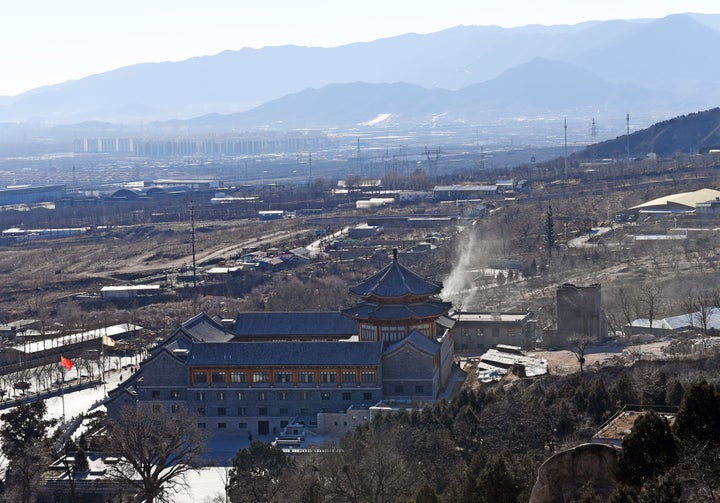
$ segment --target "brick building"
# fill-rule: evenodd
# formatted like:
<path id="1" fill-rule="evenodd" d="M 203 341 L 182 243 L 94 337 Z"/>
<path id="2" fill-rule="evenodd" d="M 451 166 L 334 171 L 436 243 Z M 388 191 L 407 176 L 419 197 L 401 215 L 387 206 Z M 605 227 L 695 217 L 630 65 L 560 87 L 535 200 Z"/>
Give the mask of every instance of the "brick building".
<path id="1" fill-rule="evenodd" d="M 566 282 L 558 288 L 556 294 L 557 332 L 548 345 L 567 346 L 573 338 L 582 338 L 589 339 L 593 342 L 599 342 L 607 337 L 607 321 L 601 305 L 601 284 L 595 284 L 584 286 L 577 286 Z"/>

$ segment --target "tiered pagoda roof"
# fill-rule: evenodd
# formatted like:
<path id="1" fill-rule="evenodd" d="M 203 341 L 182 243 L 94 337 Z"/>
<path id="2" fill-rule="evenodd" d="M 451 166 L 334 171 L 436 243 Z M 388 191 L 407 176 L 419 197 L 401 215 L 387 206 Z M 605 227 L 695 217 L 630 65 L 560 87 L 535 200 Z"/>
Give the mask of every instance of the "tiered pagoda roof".
<path id="1" fill-rule="evenodd" d="M 356 286 L 350 288 L 350 292 L 364 299 L 363 301 L 342 311 L 343 314 L 355 320 L 401 322 L 407 320 L 428 320 L 436 318 L 447 313 L 452 307 L 451 303 L 430 299 L 430 297 L 440 293 L 442 289 L 442 283 L 425 279 L 398 262 L 396 249 L 394 249 L 392 262 L 382 270 Z"/>
<path id="2" fill-rule="evenodd" d="M 421 319 L 436 318 L 447 313 L 452 306 L 448 303 L 439 301 L 426 301 L 408 304 L 385 304 L 373 302 L 362 302 L 343 310 L 343 314 L 355 319 L 370 320 L 416 320 Z"/>
<path id="3" fill-rule="evenodd" d="M 441 293 L 443 283 L 426 280 L 398 262 L 396 249 L 393 249 L 393 261 L 382 270 L 356 286 L 350 288 L 350 292 L 358 296 L 369 299 L 373 298 L 381 300 L 401 299 L 407 297 L 427 297 Z"/>

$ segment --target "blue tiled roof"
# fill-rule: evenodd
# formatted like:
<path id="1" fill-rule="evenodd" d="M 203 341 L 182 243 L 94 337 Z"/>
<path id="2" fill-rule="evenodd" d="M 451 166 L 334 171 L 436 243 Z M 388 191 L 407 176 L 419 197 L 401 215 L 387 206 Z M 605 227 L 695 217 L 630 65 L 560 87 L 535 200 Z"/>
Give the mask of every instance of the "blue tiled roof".
<path id="1" fill-rule="evenodd" d="M 452 308 L 452 304 L 448 302 L 432 301 L 427 302 L 404 304 L 386 304 L 371 302 L 363 302 L 349 308 L 343 310 L 343 314 L 357 320 L 402 320 L 422 318 L 437 317 L 445 314 Z"/>
<path id="2" fill-rule="evenodd" d="M 243 312 L 237 314 L 236 323 L 234 333 L 239 337 L 308 336 L 339 336 L 348 337 L 358 333 L 357 323 L 344 316 L 339 312 Z"/>
<path id="3" fill-rule="evenodd" d="M 188 320 L 182 323 L 181 328 L 196 341 L 211 342 L 226 342 L 232 339 L 233 336 L 221 325 L 208 316 L 203 312 Z"/>
<path id="4" fill-rule="evenodd" d="M 426 280 L 401 264 L 397 260 L 395 251 L 395 256 L 392 262 L 382 270 L 361 283 L 351 288 L 349 292 L 362 297 L 397 298 L 407 296 L 429 296 L 437 294 L 442 290 L 442 283 Z"/>
<path id="5" fill-rule="evenodd" d="M 287 366 L 298 365 L 379 365 L 381 360 L 382 343 L 374 342 L 243 342 L 241 343 L 199 343 L 192 346 L 188 360 L 188 364 L 194 366 L 236 365 L 273 366 L 283 365 Z"/>
<path id="6" fill-rule="evenodd" d="M 431 355 L 435 355 L 440 349 L 440 344 L 426 336 L 417 330 L 413 330 L 407 337 L 387 347 L 384 352 L 385 355 L 389 355 L 407 344 L 414 346 L 422 351 Z"/>

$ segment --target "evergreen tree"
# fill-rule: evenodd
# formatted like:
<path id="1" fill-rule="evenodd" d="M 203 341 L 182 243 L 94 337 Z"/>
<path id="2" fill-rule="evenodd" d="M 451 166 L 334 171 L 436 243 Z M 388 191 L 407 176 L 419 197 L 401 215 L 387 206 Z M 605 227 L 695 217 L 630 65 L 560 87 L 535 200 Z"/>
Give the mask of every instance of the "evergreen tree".
<path id="1" fill-rule="evenodd" d="M 29 445 L 45 438 L 48 427 L 53 425 L 56 421 L 44 419 L 47 409 L 44 401 L 38 401 L 28 404 L 22 404 L 8 412 L 0 415 L 3 424 L 0 428 L 0 439 L 2 443 L 1 452 L 11 461 L 15 460 L 25 449 Z"/>
<path id="2" fill-rule="evenodd" d="M 619 465 L 628 483 L 635 486 L 642 486 L 645 482 L 666 472 L 677 460 L 677 449 L 674 436 L 667 420 L 653 411 L 639 415 L 630 433 L 623 439 L 621 452 L 619 458 Z"/>
<path id="3" fill-rule="evenodd" d="M 273 500 L 280 489 L 279 482 L 282 474 L 290 465 L 290 461 L 282 450 L 260 441 L 255 441 L 247 448 L 240 449 L 235 455 L 227 484 L 227 493 L 231 502 L 235 503 L 246 502 L 263 502 Z"/>
<path id="4" fill-rule="evenodd" d="M 688 389 L 683 398 L 675 422 L 675 432 L 682 441 L 693 443 L 709 443 L 714 446 L 720 443 L 720 400 L 712 386 L 705 381 L 694 384 Z"/>
<path id="5" fill-rule="evenodd" d="M 611 397 L 615 402 L 617 407 L 621 407 L 628 404 L 636 404 L 638 401 L 636 389 L 630 376 L 627 372 L 622 372 L 617 380 L 611 390 Z"/>
<path id="6" fill-rule="evenodd" d="M 552 258 L 552 249 L 556 246 L 557 242 L 557 236 L 555 232 L 554 225 L 554 220 L 551 206 L 548 206 L 546 215 L 545 234 L 545 240 L 548 252 L 548 256 Z"/>
<path id="7" fill-rule="evenodd" d="M 85 452 L 81 447 L 76 452 L 74 458 L 73 468 L 75 473 L 81 472 L 85 472 L 89 471 L 89 463 L 88 458 Z"/>
<path id="8" fill-rule="evenodd" d="M 682 385 L 679 380 L 674 380 L 668 388 L 665 401 L 668 405 L 677 406 L 681 404 L 684 394 L 684 389 Z"/>
<path id="9" fill-rule="evenodd" d="M 603 379 L 597 379 L 593 384 L 588 395 L 588 412 L 597 422 L 601 421 L 607 412 L 610 404 L 610 397 L 607 391 Z"/>
<path id="10" fill-rule="evenodd" d="M 439 503 L 439 500 L 434 490 L 425 482 L 417 491 L 414 499 L 414 503 Z"/>

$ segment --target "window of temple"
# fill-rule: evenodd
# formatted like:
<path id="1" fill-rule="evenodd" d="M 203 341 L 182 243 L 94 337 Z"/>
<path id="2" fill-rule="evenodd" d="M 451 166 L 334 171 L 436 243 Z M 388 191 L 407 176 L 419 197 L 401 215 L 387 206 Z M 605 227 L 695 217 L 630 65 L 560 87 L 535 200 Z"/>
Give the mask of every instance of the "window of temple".
<path id="1" fill-rule="evenodd" d="M 347 385 L 349 384 L 354 385 L 357 381 L 356 377 L 356 372 L 354 371 L 343 371 L 342 374 L 342 380 L 343 384 Z"/>
<path id="2" fill-rule="evenodd" d="M 231 382 L 236 383 L 246 383 L 248 382 L 247 373 L 245 372 L 233 371 L 235 372 L 231 372 Z"/>
<path id="3" fill-rule="evenodd" d="M 420 332 L 424 335 L 429 337 L 430 335 L 431 337 L 431 328 L 430 324 L 421 324 L 411 327 L 411 328 Z M 463 333 L 463 335 L 468 335 L 465 333 Z M 462 331 L 465 332 L 465 330 Z"/>
<path id="4" fill-rule="evenodd" d="M 270 383 L 270 375 L 269 371 L 257 371 L 253 372 L 253 383 Z"/>
<path id="5" fill-rule="evenodd" d="M 373 325 L 361 324 L 360 331 L 361 341 L 377 341 L 377 328 Z"/>
<path id="6" fill-rule="evenodd" d="M 403 326 L 387 326 L 385 327 L 381 327 L 381 337 L 384 342 L 395 342 L 400 340 L 406 336 L 406 328 Z"/>
<path id="7" fill-rule="evenodd" d="M 308 384 L 310 384 L 314 382 L 314 372 L 302 371 L 298 373 L 298 379 L 299 383 Z"/>
<path id="8" fill-rule="evenodd" d="M 320 382 L 324 384 L 336 383 L 337 379 L 337 373 L 334 371 L 321 371 L 320 374 Z"/>
<path id="9" fill-rule="evenodd" d="M 291 383 L 292 381 L 292 373 L 290 372 L 275 372 L 275 383 Z"/>
<path id="10" fill-rule="evenodd" d="M 376 377 L 376 373 L 373 371 L 363 371 L 361 374 L 361 382 L 364 384 L 374 384 L 377 382 Z"/>

